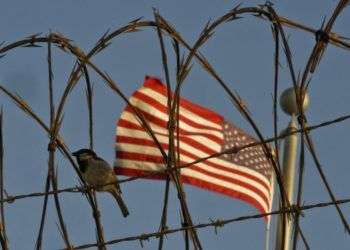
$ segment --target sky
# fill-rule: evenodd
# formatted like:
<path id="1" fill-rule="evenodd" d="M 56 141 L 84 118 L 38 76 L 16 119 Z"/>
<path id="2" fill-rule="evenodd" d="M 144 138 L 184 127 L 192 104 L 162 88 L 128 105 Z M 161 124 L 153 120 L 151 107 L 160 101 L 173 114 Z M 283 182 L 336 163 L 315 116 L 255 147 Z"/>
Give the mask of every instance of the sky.
<path id="1" fill-rule="evenodd" d="M 152 7 L 158 9 L 161 15 L 174 25 L 188 43 L 193 44 L 208 20 L 214 20 L 232 9 L 239 1 L 168 1 L 125 1 L 107 0 L 103 1 L 69 0 L 54 1 L 34 0 L 30 1 L 4 0 L 0 12 L 0 40 L 11 43 L 37 33 L 47 34 L 51 31 L 62 33 L 85 51 L 89 51 L 108 29 L 112 31 L 139 17 L 149 21 L 153 19 Z M 247 104 L 251 114 L 265 137 L 273 137 L 273 41 L 269 23 L 246 14 L 243 19 L 223 25 L 217 29 L 213 37 L 200 49 L 222 78 Z M 43 191 L 47 170 L 48 153 L 47 146 L 49 139 L 39 126 L 4 95 L 0 93 L 0 104 L 4 110 L 5 188 L 10 195 L 16 195 Z M 156 31 L 150 27 L 138 32 L 124 35 L 114 39 L 107 49 L 91 60 L 109 74 L 128 96 L 141 85 L 146 74 L 165 79 Z M 156 231 L 159 227 L 165 183 L 157 181 L 137 180 L 122 185 L 123 194 L 131 212 L 127 220 L 123 218 L 111 197 L 106 194 L 98 194 L 106 241 Z M 310 107 L 306 114 L 310 124 L 317 124 L 349 113 L 350 86 L 348 69 L 350 61 L 348 51 L 330 45 L 325 52 L 324 57 L 312 78 L 309 89 Z M 40 116 L 44 121 L 49 122 L 48 96 L 47 47 L 40 48 L 19 48 L 9 52 L 0 62 L 0 84 L 22 96 Z M 336 197 L 341 199 L 350 198 L 349 165 L 349 121 L 311 132 L 322 167 Z M 94 84 L 95 138 L 95 151 L 111 164 L 114 160 L 115 123 L 125 105 L 121 98 L 112 93 L 99 77 L 92 73 L 91 77 Z M 225 93 L 209 75 L 194 61 L 194 66 L 183 87 L 183 96 L 192 101 L 216 111 L 249 133 L 254 131 L 232 105 Z M 265 220 L 258 219 L 229 224 L 215 232 L 213 228 L 197 230 L 204 249 L 265 249 Z M 347 249 L 350 242 L 334 206 L 306 211 L 301 219 L 301 227 L 312 249 Z M 11 249 L 33 249 L 38 232 L 43 197 L 19 200 L 5 206 L 7 232 Z M 194 223 L 208 222 L 212 219 L 228 219 L 257 213 L 256 209 L 240 201 L 193 187 L 185 186 L 187 201 Z M 80 81 L 69 97 L 65 107 L 61 134 L 71 151 L 88 146 L 88 125 L 84 82 Z M 95 242 L 95 229 L 88 203 L 82 194 L 65 194 L 60 196 L 65 221 L 73 246 Z M 336 5 L 337 1 L 297 1 L 275 1 L 274 7 L 278 14 L 315 28 L 320 27 L 324 17 L 328 18 Z M 309 153 L 306 153 L 305 178 L 302 203 L 307 204 L 330 201 L 329 197 Z M 302 71 L 315 41 L 312 35 L 296 30 L 286 28 L 296 71 Z M 55 102 L 59 100 L 75 60 L 55 47 L 53 55 Z M 64 246 L 57 225 L 58 221 L 52 199 L 50 197 L 42 249 L 58 249 Z M 67 160 L 58 153 L 56 160 L 60 188 L 78 186 L 78 178 Z M 180 214 L 176 191 L 172 186 L 170 193 L 168 216 L 170 228 L 180 227 Z M 336 21 L 333 31 L 350 38 L 349 26 L 350 13 L 347 8 Z M 165 249 L 184 249 L 182 232 L 166 236 Z M 293 85 L 282 54 L 280 77 L 280 91 Z M 109 246 L 108 249 L 141 249 L 140 241 L 132 241 Z M 290 118 L 279 109 L 278 127 L 280 131 L 286 127 Z M 174 55 L 171 51 L 171 43 L 166 39 L 171 72 L 174 72 Z M 158 244 L 157 238 L 144 242 L 143 249 L 156 249 Z M 270 249 L 273 249 L 276 219 L 272 219 Z M 340 206 L 346 218 L 350 222 L 350 204 Z M 256 6 L 264 1 L 245 1 L 242 6 Z M 300 241 L 297 249 L 305 249 Z M 174 73 L 170 82 L 175 83 Z"/>

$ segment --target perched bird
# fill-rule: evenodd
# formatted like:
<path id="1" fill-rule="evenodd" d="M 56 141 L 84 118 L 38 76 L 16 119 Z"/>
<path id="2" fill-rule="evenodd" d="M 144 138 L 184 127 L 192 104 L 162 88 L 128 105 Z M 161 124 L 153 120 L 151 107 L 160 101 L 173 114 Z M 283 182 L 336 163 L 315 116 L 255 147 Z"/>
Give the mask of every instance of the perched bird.
<path id="1" fill-rule="evenodd" d="M 88 149 L 81 149 L 71 154 L 76 157 L 79 167 L 81 173 L 83 178 L 87 184 L 94 186 L 94 190 L 108 192 L 113 195 L 119 206 L 124 217 L 129 215 L 128 209 L 121 196 L 121 190 L 116 177 L 112 169 L 108 163 L 103 159 L 98 157 L 96 153 L 92 150 Z"/>

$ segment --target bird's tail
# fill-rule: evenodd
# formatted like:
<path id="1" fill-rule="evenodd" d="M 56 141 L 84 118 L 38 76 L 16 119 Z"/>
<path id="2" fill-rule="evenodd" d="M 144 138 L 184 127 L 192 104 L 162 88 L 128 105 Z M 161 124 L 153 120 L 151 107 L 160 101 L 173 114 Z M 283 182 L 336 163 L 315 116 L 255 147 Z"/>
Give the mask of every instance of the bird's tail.
<path id="1" fill-rule="evenodd" d="M 127 207 L 121 196 L 120 192 L 116 191 L 118 190 L 112 190 L 114 191 L 110 191 L 110 192 L 113 196 L 117 202 L 119 206 L 124 217 L 127 217 L 129 214 L 128 208 Z"/>

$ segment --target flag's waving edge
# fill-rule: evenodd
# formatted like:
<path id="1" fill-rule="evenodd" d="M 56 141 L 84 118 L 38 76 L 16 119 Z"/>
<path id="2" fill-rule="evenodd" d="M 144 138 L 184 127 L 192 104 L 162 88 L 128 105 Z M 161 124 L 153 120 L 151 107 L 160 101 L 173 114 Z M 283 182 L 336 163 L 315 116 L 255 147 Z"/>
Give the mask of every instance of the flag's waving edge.
<path id="1" fill-rule="evenodd" d="M 255 207 L 262 213 L 270 212 L 273 191 L 272 174 L 272 168 L 261 147 L 257 146 L 244 149 L 236 154 L 229 154 L 203 161 L 186 168 L 181 169 L 181 180 L 186 183 L 248 202 Z M 227 121 L 217 113 L 193 103 L 180 97 L 179 132 L 179 144 L 180 164 L 182 165 L 213 154 L 235 146 L 242 146 L 255 141 L 251 136 Z M 148 176 L 147 178 L 162 179 L 166 177 L 163 172 L 166 167 L 165 162 L 159 150 L 148 133 L 144 129 L 131 108 L 127 105 L 117 123 L 116 138 L 116 150 L 115 173 L 119 175 L 134 176 Z M 132 94 L 129 100 L 132 105 L 139 110 L 150 126 L 165 152 L 168 150 L 168 135 L 167 124 L 168 120 L 167 95 L 167 87 L 159 80 L 152 77 L 146 77 L 143 86 Z M 155 174 L 149 175 L 150 172 L 160 172 Z"/>

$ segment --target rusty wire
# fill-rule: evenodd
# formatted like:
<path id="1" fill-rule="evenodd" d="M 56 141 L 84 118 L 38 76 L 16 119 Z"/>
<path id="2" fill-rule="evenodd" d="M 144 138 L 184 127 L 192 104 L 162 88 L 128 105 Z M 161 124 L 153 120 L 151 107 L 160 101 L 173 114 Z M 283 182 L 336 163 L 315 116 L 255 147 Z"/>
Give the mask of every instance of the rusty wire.
<path id="1" fill-rule="evenodd" d="M 244 7 L 237 6 L 221 17 L 206 25 L 194 45 L 190 46 L 176 29 L 163 17 L 155 9 L 154 13 L 155 21 L 144 21 L 137 19 L 114 31 L 105 33 L 97 42 L 90 52 L 86 53 L 65 36 L 58 33 L 51 33 L 47 36 L 33 35 L 25 39 L 0 47 L 0 56 L 20 47 L 37 47 L 47 43 L 48 49 L 48 54 L 50 110 L 50 125 L 46 124 L 21 97 L 12 93 L 0 84 L 0 91 L 6 95 L 23 111 L 38 123 L 43 130 L 49 135 L 49 159 L 48 172 L 44 192 L 5 197 L 1 196 L 1 205 L 20 199 L 44 196 L 44 201 L 39 232 L 36 245 L 40 249 L 44 227 L 47 201 L 50 195 L 54 195 L 56 209 L 60 224 L 60 230 L 67 249 L 73 248 L 64 221 L 58 194 L 73 192 L 84 193 L 91 207 L 97 233 L 97 242 L 76 247 L 80 249 L 95 246 L 104 250 L 106 245 L 133 240 L 143 240 L 153 237 L 159 237 L 159 249 L 162 249 L 164 235 L 181 231 L 189 232 L 195 249 L 203 249 L 195 229 L 212 226 L 218 227 L 232 222 L 278 214 L 290 214 L 295 220 L 296 230 L 295 235 L 300 234 L 306 248 L 309 248 L 306 238 L 302 231 L 298 222 L 300 211 L 318 207 L 334 205 L 345 227 L 349 231 L 349 226 L 338 204 L 350 202 L 336 199 L 323 171 L 310 135 L 310 131 L 336 123 L 347 120 L 350 116 L 348 115 L 313 126 L 307 126 L 306 117 L 301 108 L 303 97 L 296 93 L 300 114 L 298 119 L 300 127 L 295 133 L 300 133 L 303 145 L 307 144 L 321 178 L 332 200 L 331 202 L 300 206 L 302 179 L 299 179 L 298 203 L 294 205 L 285 198 L 285 192 L 281 176 L 279 162 L 273 158 L 266 144 L 273 141 L 277 147 L 277 142 L 290 134 L 277 136 L 277 108 L 279 49 L 283 46 L 293 82 L 294 87 L 300 86 L 305 90 L 309 85 L 309 75 L 313 73 L 319 62 L 328 43 L 346 50 L 350 49 L 350 45 L 346 38 L 331 31 L 334 22 L 349 3 L 345 0 L 340 0 L 326 26 L 319 29 L 314 29 L 307 26 L 278 15 L 270 3 L 256 7 Z M 109 241 L 105 241 L 96 198 L 82 178 L 78 169 L 70 154 L 69 150 L 59 132 L 63 121 L 63 114 L 66 102 L 81 77 L 85 77 L 89 127 L 89 133 L 90 149 L 94 144 L 93 107 L 93 91 L 88 71 L 93 71 L 102 78 L 107 86 L 120 98 L 130 106 L 144 128 L 154 141 L 162 155 L 166 169 L 164 173 L 168 178 L 166 183 L 160 228 L 158 232 Z M 156 28 L 161 49 L 162 61 L 166 82 L 170 91 L 170 80 L 167 62 L 167 56 L 164 44 L 163 33 L 172 39 L 177 60 L 177 68 L 176 83 L 173 100 L 168 92 L 169 128 L 169 135 L 173 135 L 178 121 L 178 102 L 183 84 L 190 71 L 194 59 L 212 76 L 228 95 L 233 105 L 249 123 L 260 140 L 240 148 L 235 147 L 209 156 L 184 165 L 179 165 L 178 156 L 175 151 L 176 138 L 169 136 L 169 154 L 165 153 L 148 123 L 134 106 L 130 104 L 127 97 L 113 79 L 99 67 L 92 62 L 91 58 L 108 47 L 112 40 L 124 34 L 137 31 L 146 27 Z M 208 159 L 218 157 L 224 154 L 233 154 L 245 148 L 260 145 L 264 148 L 266 156 L 270 160 L 276 175 L 282 202 L 281 210 L 265 214 L 246 216 L 228 220 L 219 220 L 209 223 L 193 224 L 183 190 L 179 179 L 178 170 Z M 197 50 L 212 38 L 215 30 L 222 25 L 243 17 L 243 15 L 253 15 L 271 23 L 275 45 L 274 108 L 274 137 L 266 139 L 261 132 L 258 125 L 247 109 L 244 103 L 218 74 L 214 68 L 204 56 Z M 315 46 L 310 56 L 300 82 L 296 77 L 288 42 L 285 35 L 284 27 L 290 27 L 313 34 L 316 38 Z M 56 109 L 53 102 L 53 82 L 51 49 L 52 45 L 76 58 L 76 62 Z M 57 177 L 54 170 L 56 146 L 68 160 L 74 169 L 81 182 L 80 186 L 62 189 L 57 188 Z M 174 183 L 177 189 L 185 227 L 174 229 L 167 229 L 166 218 L 170 179 Z M 181 61 L 179 53 L 180 46 L 189 52 Z M 0 236 L 1 244 L 6 247 L 6 235 L 3 229 Z M 135 180 L 141 177 L 131 177 L 118 182 L 123 183 Z M 189 246 L 188 237 L 184 237 L 186 248 Z M 302 147 L 301 157 L 303 166 L 304 147 Z M 2 221 L 5 221 L 4 215 L 2 207 Z M 0 187 L 3 191 L 3 180 Z M 142 177 L 150 177 L 152 173 Z"/>

